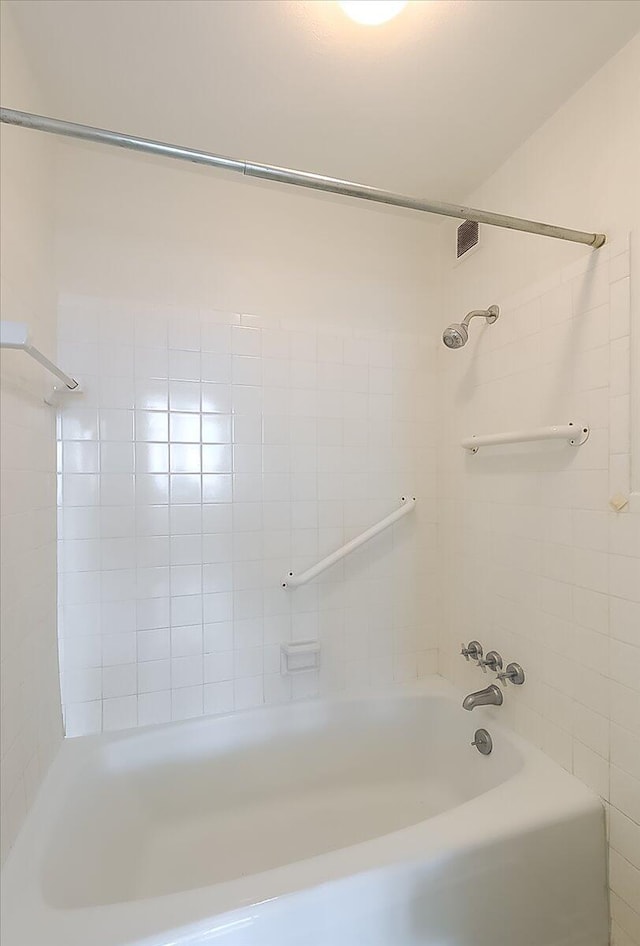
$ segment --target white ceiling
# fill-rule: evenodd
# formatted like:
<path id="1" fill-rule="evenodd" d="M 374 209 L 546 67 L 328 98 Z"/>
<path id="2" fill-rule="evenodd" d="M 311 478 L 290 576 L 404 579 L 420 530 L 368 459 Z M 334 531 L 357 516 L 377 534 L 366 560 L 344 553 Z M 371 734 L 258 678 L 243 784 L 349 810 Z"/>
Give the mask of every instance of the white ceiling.
<path id="1" fill-rule="evenodd" d="M 55 116 L 266 163 L 281 164 L 440 199 L 460 200 L 497 167 L 519 144 L 640 28 L 640 0 L 414 0 L 397 19 L 377 28 L 355 25 L 329 0 L 33 0 L 10 0 L 33 64 L 50 98 L 49 109 Z M 1 104 L 20 109 L 20 101 Z"/>

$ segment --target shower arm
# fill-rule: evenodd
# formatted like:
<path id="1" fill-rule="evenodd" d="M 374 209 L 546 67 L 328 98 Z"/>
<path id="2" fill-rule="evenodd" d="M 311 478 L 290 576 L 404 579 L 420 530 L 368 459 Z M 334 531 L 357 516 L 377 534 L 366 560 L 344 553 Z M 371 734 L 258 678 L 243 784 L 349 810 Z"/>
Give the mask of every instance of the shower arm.
<path id="1" fill-rule="evenodd" d="M 461 323 L 467 327 L 468 327 L 471 319 L 475 317 L 484 317 L 489 324 L 495 322 L 498 316 L 496 313 L 492 312 L 492 307 L 489 309 L 479 309 L 470 311 L 465 317 Z"/>
<path id="2" fill-rule="evenodd" d="M 606 241 L 606 234 L 581 231 L 449 203 L 428 200 L 395 193 L 366 185 L 312 173 L 250 162 L 94 127 L 7 108 L 0 108 L 0 122 L 63 136 L 161 156 L 236 172 L 248 176 L 312 189 L 428 213 L 472 221 L 496 227 L 521 231 L 600 248 Z"/>

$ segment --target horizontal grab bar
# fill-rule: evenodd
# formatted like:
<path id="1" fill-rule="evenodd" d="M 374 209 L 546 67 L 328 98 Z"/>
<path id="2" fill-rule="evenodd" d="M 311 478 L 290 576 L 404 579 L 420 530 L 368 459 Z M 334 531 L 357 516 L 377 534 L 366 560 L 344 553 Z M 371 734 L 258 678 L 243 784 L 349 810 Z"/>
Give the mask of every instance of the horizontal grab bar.
<path id="1" fill-rule="evenodd" d="M 582 445 L 589 437 L 589 427 L 571 422 L 565 425 L 558 425 L 500 433 L 483 435 L 475 435 L 461 441 L 461 446 L 475 454 L 480 447 L 526 442 L 532 442 L 546 440 L 565 440 L 572 445 Z"/>
<path id="2" fill-rule="evenodd" d="M 410 498 L 402 497 L 402 505 L 394 512 L 334 552 L 324 558 L 315 565 L 298 575 L 290 572 L 281 587 L 296 587 L 305 584 L 339 561 L 403 517 L 409 513 L 416 505 L 415 497 Z"/>

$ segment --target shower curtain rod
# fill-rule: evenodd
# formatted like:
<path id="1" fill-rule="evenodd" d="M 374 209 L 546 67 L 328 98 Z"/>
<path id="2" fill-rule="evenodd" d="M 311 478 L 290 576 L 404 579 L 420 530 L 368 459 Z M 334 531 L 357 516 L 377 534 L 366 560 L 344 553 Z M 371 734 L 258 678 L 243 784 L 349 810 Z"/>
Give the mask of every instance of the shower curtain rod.
<path id="1" fill-rule="evenodd" d="M 7 108 L 0 108 L 0 122 L 69 137 L 237 172 L 246 176 L 288 184 L 433 214 L 473 221 L 502 228 L 517 230 L 591 246 L 597 248 L 605 243 L 606 235 L 561 227 L 511 216 L 471 208 L 460 205 L 427 200 L 391 192 L 366 185 L 307 172 L 244 161 L 157 141 Z"/>

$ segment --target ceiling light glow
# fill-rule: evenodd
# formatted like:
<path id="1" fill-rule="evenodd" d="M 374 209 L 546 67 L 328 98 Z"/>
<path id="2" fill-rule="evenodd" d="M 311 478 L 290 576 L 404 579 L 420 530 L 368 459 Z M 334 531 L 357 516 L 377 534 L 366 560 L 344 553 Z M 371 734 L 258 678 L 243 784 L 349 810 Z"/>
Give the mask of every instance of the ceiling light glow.
<path id="1" fill-rule="evenodd" d="M 388 21 L 400 13 L 407 4 L 407 0 L 338 0 L 338 4 L 349 17 L 356 22 L 367 25 L 378 25 Z"/>

